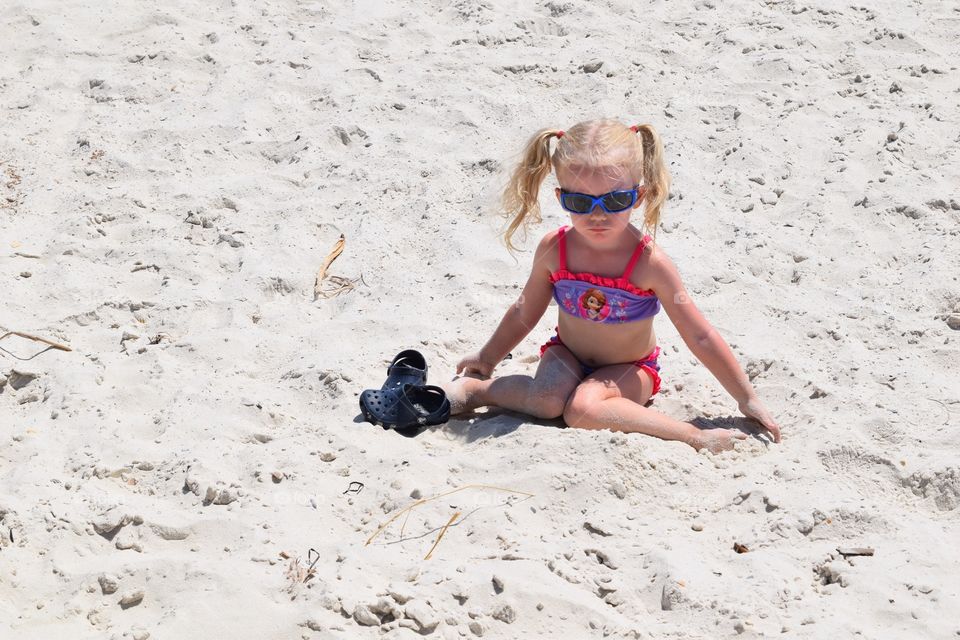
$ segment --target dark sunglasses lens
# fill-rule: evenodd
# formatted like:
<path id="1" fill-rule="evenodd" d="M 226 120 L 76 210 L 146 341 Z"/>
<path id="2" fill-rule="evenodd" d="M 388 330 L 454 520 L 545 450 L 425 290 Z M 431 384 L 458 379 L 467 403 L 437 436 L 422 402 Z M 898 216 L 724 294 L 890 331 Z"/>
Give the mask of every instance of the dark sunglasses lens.
<path id="1" fill-rule="evenodd" d="M 609 211 L 621 211 L 630 207 L 633 203 L 633 191 L 616 191 L 608 194 L 603 197 L 603 202 Z"/>
<path id="2" fill-rule="evenodd" d="M 592 200 L 584 195 L 578 194 L 563 194 L 563 203 L 565 208 L 570 211 L 576 213 L 589 213 L 592 208 Z"/>

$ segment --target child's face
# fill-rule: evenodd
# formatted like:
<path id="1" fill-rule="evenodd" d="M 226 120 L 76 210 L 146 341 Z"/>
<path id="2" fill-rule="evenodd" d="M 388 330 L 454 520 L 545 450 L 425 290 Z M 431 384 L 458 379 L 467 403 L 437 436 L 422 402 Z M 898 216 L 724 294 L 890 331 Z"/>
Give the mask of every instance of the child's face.
<path id="1" fill-rule="evenodd" d="M 590 168 L 560 168 L 557 172 L 559 184 L 562 188 L 570 191 L 597 196 L 617 190 L 628 190 L 635 186 L 627 172 L 613 171 L 611 167 L 604 171 Z M 609 214 L 597 205 L 590 214 L 570 214 L 573 227 L 592 243 L 603 245 L 612 244 L 618 239 L 630 223 L 632 211 L 642 204 L 643 191 L 642 186 L 639 196 L 633 208 L 619 213 Z M 555 190 L 558 203 L 560 198 L 560 187 Z"/>

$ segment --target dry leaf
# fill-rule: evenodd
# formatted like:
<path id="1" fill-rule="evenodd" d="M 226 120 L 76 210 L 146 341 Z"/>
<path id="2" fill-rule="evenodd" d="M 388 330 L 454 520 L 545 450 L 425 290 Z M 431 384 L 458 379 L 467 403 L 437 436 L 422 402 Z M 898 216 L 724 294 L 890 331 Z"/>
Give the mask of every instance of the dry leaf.
<path id="1" fill-rule="evenodd" d="M 326 257 L 317 274 L 315 281 L 315 296 L 321 296 L 321 282 L 326 276 L 327 269 L 342 252 L 345 244 L 345 238 L 344 234 L 341 234 L 333 249 Z"/>

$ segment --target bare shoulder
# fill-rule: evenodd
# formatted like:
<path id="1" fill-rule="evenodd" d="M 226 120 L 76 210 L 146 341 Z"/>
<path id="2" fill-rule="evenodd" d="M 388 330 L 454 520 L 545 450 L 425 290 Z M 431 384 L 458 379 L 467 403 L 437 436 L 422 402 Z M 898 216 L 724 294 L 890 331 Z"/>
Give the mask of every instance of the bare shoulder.
<path id="1" fill-rule="evenodd" d="M 560 227 L 547 232 L 542 238 L 538 246 L 538 251 L 545 249 L 554 248 L 557 246 L 559 239 L 559 235 Z"/>
<path id="2" fill-rule="evenodd" d="M 651 237 L 644 253 L 644 257 L 652 270 L 657 270 L 673 264 L 663 247 L 657 243 L 655 239 Z"/>
<path id="3" fill-rule="evenodd" d="M 652 239 L 643 255 L 646 262 L 645 274 L 649 283 L 648 288 L 656 290 L 683 288 L 676 266 L 662 246 Z"/>
<path id="4" fill-rule="evenodd" d="M 555 229 L 548 232 L 543 236 L 538 245 L 535 253 L 533 269 L 545 269 L 550 272 L 556 271 L 559 267 L 559 229 Z"/>
<path id="5" fill-rule="evenodd" d="M 655 290 L 662 287 L 666 280 L 672 280 L 676 271 L 674 264 L 662 246 L 651 238 L 646 247 L 638 263 L 639 268 L 635 271 L 642 281 L 638 284 L 645 288 Z"/>

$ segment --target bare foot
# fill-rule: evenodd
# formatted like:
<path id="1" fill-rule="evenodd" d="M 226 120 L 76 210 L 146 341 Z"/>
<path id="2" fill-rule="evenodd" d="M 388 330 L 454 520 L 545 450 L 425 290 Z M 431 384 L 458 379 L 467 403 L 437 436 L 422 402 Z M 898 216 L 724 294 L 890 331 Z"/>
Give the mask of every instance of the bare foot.
<path id="1" fill-rule="evenodd" d="M 451 416 L 464 413 L 485 405 L 481 398 L 482 392 L 490 382 L 470 377 L 464 376 L 439 385 L 445 392 L 451 407 Z"/>
<path id="2" fill-rule="evenodd" d="M 696 439 L 689 443 L 698 451 L 703 448 L 706 448 L 713 453 L 734 449 L 735 442 L 739 440 L 744 440 L 748 435 L 736 429 L 716 428 L 710 429 L 702 430 Z"/>

